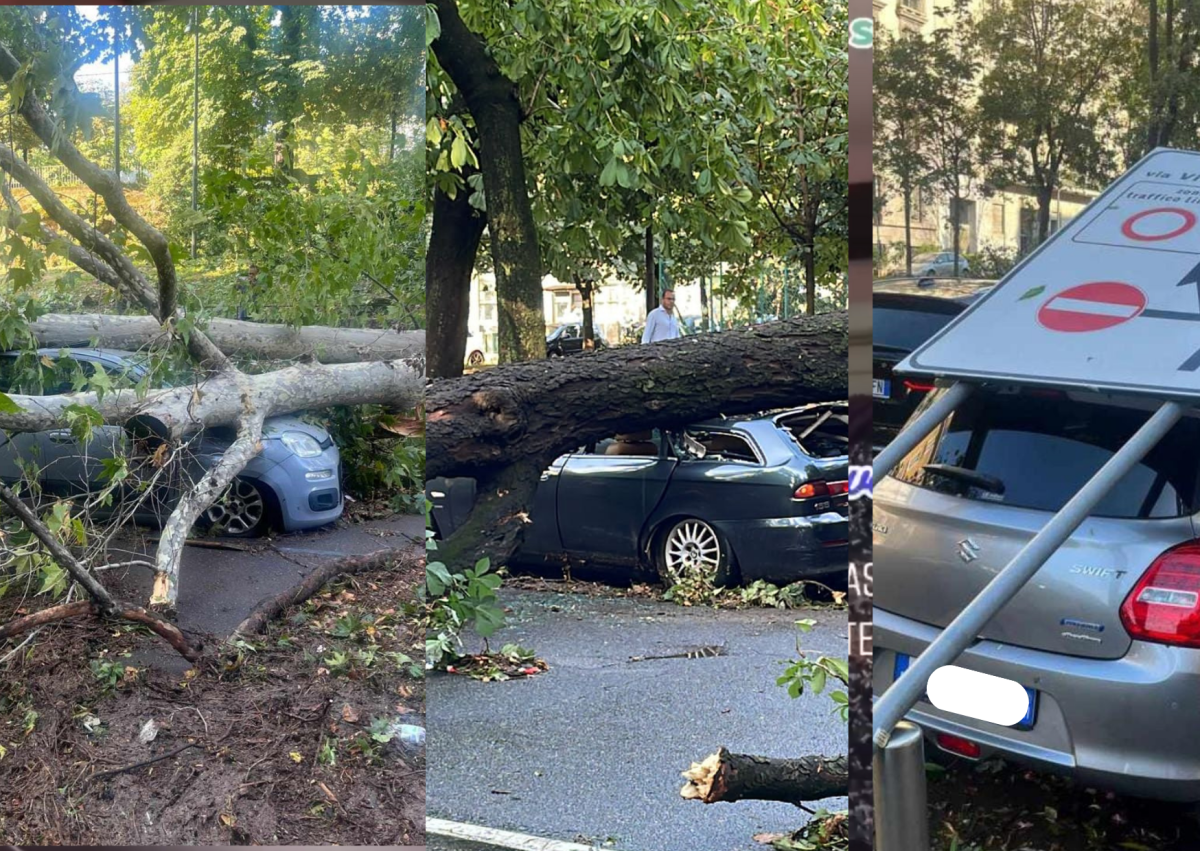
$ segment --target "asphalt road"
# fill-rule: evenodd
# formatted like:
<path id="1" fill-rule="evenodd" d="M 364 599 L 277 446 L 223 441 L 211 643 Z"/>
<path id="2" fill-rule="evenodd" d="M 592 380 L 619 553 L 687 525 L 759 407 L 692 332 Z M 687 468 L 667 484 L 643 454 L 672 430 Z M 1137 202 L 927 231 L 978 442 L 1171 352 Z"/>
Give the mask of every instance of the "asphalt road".
<path id="1" fill-rule="evenodd" d="M 286 590 L 328 560 L 346 555 L 363 554 L 388 547 L 402 546 L 406 538 L 424 542 L 424 517 L 417 515 L 403 515 L 388 519 L 341 525 L 305 532 L 282 534 L 263 540 L 217 539 L 206 541 L 228 549 L 190 544 L 185 550 L 180 569 L 180 587 L 176 623 L 185 630 L 222 636 L 229 634 L 261 600 Z M 105 577 L 107 583 L 115 578 L 125 599 L 147 601 L 153 586 L 153 571 L 143 566 L 124 567 Z M 110 563 L 151 558 L 155 545 L 146 530 L 127 530 L 110 548 Z M 155 648 L 133 663 L 188 667 L 186 663 L 169 649 Z"/>
<path id="2" fill-rule="evenodd" d="M 504 591 L 501 599 L 510 608 L 509 625 L 492 639 L 493 648 L 511 642 L 532 648 L 550 664 L 550 671 L 532 678 L 490 684 L 441 673 L 428 682 L 428 766 L 427 811 L 429 816 L 626 851 L 762 851 L 753 834 L 796 830 L 806 816 L 791 805 L 763 802 L 705 805 L 680 798 L 681 771 L 723 745 L 735 751 L 776 756 L 846 753 L 847 732 L 825 695 L 790 700 L 775 680 L 795 651 L 795 619 L 812 616 L 819 625 L 803 639 L 806 649 L 845 658 L 847 616 L 841 611 L 790 612 L 774 610 L 714 611 L 639 599 L 597 598 L 544 592 Z M 667 658 L 630 662 L 630 656 L 663 656 L 693 645 L 713 645 L 725 642 L 727 655 L 709 658 Z M 430 837 L 430 847 L 456 851 L 472 847 Z M 844 798 L 817 804 L 844 808 Z"/>

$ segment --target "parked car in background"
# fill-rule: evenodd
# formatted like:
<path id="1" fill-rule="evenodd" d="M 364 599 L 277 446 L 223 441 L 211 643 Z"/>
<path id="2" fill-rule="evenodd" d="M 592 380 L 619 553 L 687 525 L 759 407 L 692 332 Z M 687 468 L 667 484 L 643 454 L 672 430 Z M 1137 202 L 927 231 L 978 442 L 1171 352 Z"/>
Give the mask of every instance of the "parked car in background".
<path id="1" fill-rule="evenodd" d="M 893 367 L 993 286 L 995 281 L 958 278 L 924 278 L 902 277 L 881 279 L 874 283 L 872 326 L 873 370 L 872 375 L 874 443 L 881 448 L 892 439 L 933 385 L 932 380 L 912 375 L 898 377 L 893 374 Z"/>
<path id="2" fill-rule="evenodd" d="M 316 528 L 335 521 L 343 512 L 339 452 L 327 430 L 292 416 L 268 417 L 263 427 L 262 451 L 250 461 L 223 497 L 202 516 L 201 523 L 231 537 L 261 535 L 273 526 L 286 531 Z M 123 427 L 107 425 L 94 428 L 88 440 L 79 442 L 68 428 L 34 433 L 0 433 L 0 480 L 11 485 L 21 480 L 28 470 L 35 470 L 38 483 L 46 493 L 67 497 L 94 494 L 107 487 L 106 462 L 129 455 L 129 437 Z M 114 386 L 133 386 L 148 376 L 150 368 L 144 356 L 115 349 L 39 349 L 33 367 L 16 352 L 0 353 L 0 392 L 46 395 L 69 393 L 102 370 Z M 134 517 L 152 522 L 166 519 L 182 486 L 198 480 L 223 454 L 235 438 L 231 428 L 210 428 L 201 433 L 186 451 L 178 477 L 160 482 L 161 487 L 147 497 Z M 168 386 L 169 382 L 155 377 L 156 386 Z M 130 487 L 122 491 L 127 498 L 135 495 Z"/>
<path id="3" fill-rule="evenodd" d="M 569 323 L 558 326 L 546 338 L 546 347 L 547 357 L 558 357 L 581 353 L 584 349 L 584 338 L 581 325 Z M 595 350 L 603 349 L 609 347 L 602 335 L 597 333 L 594 338 Z"/>
<path id="4" fill-rule="evenodd" d="M 915 255 L 912 261 L 912 270 L 914 276 L 955 276 L 954 251 L 941 251 L 940 252 Z M 958 263 L 958 277 L 969 275 L 971 271 L 969 262 L 964 255 L 960 253 Z"/>
<path id="5" fill-rule="evenodd" d="M 525 561 L 570 558 L 652 570 L 669 586 L 690 575 L 714 574 L 719 582 L 734 583 L 763 579 L 779 583 L 830 573 L 845 574 L 848 555 L 848 404 L 828 403 L 748 417 L 714 419 L 681 429 L 619 434 L 559 457 L 543 475 L 530 510 L 530 522 L 519 557 Z M 427 484 L 436 534 L 449 536 L 464 522 L 475 499 L 472 479 L 434 479 Z"/>
<path id="6" fill-rule="evenodd" d="M 909 714 L 937 748 L 974 759 L 995 755 L 1044 769 L 1069 773 L 1082 783 L 1145 797 L 1200 803 L 1200 749 L 1195 736 L 1197 685 L 1200 675 L 1200 415 L 1193 409 L 1116 485 L 1089 517 L 991 621 L 955 665 L 1019 683 L 1027 691 L 1027 712 L 1020 724 L 1003 726 L 943 711 L 922 700 Z M 1092 392 L 982 387 L 873 488 L 875 694 L 880 695 L 1148 419 L 1158 403 Z"/>

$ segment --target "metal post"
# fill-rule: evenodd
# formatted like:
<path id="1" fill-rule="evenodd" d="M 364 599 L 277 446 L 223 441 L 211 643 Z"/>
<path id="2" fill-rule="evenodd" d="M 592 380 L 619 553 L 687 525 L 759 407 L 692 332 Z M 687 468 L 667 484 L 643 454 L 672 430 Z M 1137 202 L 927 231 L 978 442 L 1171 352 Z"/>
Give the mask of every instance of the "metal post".
<path id="1" fill-rule="evenodd" d="M 120 75 L 119 68 L 120 40 L 118 24 L 114 24 L 114 102 L 115 106 L 114 113 L 114 170 L 118 184 L 121 184 L 120 147 Z"/>
<path id="2" fill-rule="evenodd" d="M 925 692 L 930 675 L 939 668 L 954 662 L 992 618 L 1033 576 L 1044 563 L 1069 537 L 1099 503 L 1142 458 L 1167 434 L 1183 414 L 1184 408 L 1179 402 L 1166 402 L 1135 434 L 1075 495 L 943 631 L 876 702 L 874 708 L 874 739 L 877 746 L 885 747 L 892 729 Z"/>
<path id="3" fill-rule="evenodd" d="M 191 207 L 194 213 L 198 207 L 198 140 L 199 136 L 198 123 L 199 55 L 199 9 L 197 6 L 193 17 L 194 49 L 193 124 L 192 190 Z M 191 258 L 195 259 L 197 255 L 197 236 L 194 224 L 191 235 Z"/>
<path id="4" fill-rule="evenodd" d="M 945 419 L 968 398 L 972 391 L 972 386 L 961 382 L 957 382 L 898 434 L 896 438 L 873 460 L 872 481 L 877 482 L 887 475 L 897 463 L 916 447 L 935 427 Z"/>
<path id="5" fill-rule="evenodd" d="M 922 732 L 918 726 L 906 721 L 900 721 L 886 747 L 875 750 L 873 760 L 873 775 L 875 822 L 875 851 L 924 851 L 929 848 L 927 795 L 924 760 L 924 746 Z"/>

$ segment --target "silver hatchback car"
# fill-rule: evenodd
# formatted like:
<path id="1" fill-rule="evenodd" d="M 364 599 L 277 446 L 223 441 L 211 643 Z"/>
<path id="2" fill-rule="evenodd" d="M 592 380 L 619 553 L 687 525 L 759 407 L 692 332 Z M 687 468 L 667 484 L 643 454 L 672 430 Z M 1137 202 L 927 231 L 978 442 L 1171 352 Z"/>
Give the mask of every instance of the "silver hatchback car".
<path id="1" fill-rule="evenodd" d="M 206 511 L 199 523 L 228 536 L 247 537 L 264 534 L 271 526 L 286 531 L 313 529 L 336 521 L 343 512 L 339 450 L 326 429 L 292 416 L 268 417 L 263 426 L 262 450 L 249 462 L 221 499 Z M 35 433 L 0 433 L 0 480 L 10 485 L 34 474 L 42 490 L 60 496 L 81 496 L 103 490 L 107 460 L 128 455 L 128 438 L 123 428 L 107 425 L 94 428 L 89 439 L 80 443 L 67 428 Z M 0 390 L 38 395 L 70 392 L 101 370 L 115 383 L 134 385 L 146 378 L 149 368 L 144 355 L 111 349 L 46 349 L 37 350 L 33 370 L 44 373 L 32 384 L 19 352 L 0 352 Z M 148 522 L 160 522 L 170 513 L 180 488 L 195 481 L 217 462 L 235 437 L 230 428 L 208 428 L 191 445 L 178 472 L 183 478 L 166 480 L 152 497 L 138 499 L 135 518 Z M 117 495 L 137 496 L 136 480 L 131 478 Z M 110 514 L 121 502 L 94 508 L 96 515 Z M 155 382 L 165 386 L 161 377 Z"/>
<path id="2" fill-rule="evenodd" d="M 1002 726 L 943 711 L 922 700 L 910 713 L 936 748 L 972 758 L 998 755 L 1041 768 L 1068 772 L 1082 782 L 1144 797 L 1200 802 L 1200 509 L 1200 412 L 1189 415 L 1135 468 L 996 617 L 956 665 L 1020 683 L 1029 695 L 1028 712 L 1018 725 Z M 1118 400 L 1100 394 L 1000 388 L 979 392 L 930 435 L 874 489 L 874 691 L 878 696 L 1146 420 L 1152 404 Z"/>

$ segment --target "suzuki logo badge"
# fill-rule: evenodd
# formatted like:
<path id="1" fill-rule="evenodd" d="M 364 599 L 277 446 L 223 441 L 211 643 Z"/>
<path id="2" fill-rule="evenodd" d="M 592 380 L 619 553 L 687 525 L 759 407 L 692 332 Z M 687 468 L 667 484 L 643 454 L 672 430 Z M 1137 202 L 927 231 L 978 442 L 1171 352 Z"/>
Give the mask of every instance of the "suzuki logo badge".
<path id="1" fill-rule="evenodd" d="M 978 559 L 980 547 L 970 537 L 958 542 L 958 553 L 963 562 L 968 564 Z"/>

